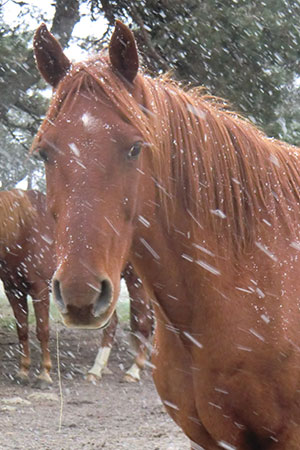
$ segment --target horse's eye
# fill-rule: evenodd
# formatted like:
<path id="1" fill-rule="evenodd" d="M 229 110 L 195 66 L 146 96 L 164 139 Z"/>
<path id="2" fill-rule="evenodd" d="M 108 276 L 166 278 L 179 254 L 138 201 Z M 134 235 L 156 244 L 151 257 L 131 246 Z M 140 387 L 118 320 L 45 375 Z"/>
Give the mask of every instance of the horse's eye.
<path id="1" fill-rule="evenodd" d="M 48 155 L 46 150 L 42 148 L 41 148 L 37 150 L 34 155 L 35 157 L 35 158 L 39 159 L 44 162 L 48 162 Z"/>
<path id="2" fill-rule="evenodd" d="M 134 143 L 130 149 L 127 155 L 127 157 L 129 160 L 133 160 L 137 159 L 141 151 L 143 143 L 140 141 L 138 141 Z"/>

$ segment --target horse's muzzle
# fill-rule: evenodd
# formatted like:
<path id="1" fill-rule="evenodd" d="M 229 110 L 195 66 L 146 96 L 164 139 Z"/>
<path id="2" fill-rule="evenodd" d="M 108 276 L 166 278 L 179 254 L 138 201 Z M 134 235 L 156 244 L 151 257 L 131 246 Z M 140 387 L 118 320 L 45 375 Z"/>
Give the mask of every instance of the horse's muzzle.
<path id="1" fill-rule="evenodd" d="M 85 282 L 78 280 L 74 280 L 70 283 L 64 282 L 54 275 L 53 280 L 53 294 L 54 300 L 63 318 L 65 325 L 74 328 L 101 328 L 107 325 L 113 312 L 110 308 L 113 298 L 113 286 L 109 277 L 102 278 L 98 283 L 94 283 Z"/>

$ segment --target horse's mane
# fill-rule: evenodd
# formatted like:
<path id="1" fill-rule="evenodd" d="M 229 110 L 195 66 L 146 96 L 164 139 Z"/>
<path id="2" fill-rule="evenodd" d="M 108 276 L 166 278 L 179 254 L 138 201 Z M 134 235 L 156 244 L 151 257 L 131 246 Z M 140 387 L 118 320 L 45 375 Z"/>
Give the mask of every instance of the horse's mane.
<path id="1" fill-rule="evenodd" d="M 23 229 L 31 224 L 36 216 L 36 211 L 33 207 L 25 191 L 14 189 L 9 191 L 0 191 L 0 249 L 2 252 L 4 248 L 16 243 Z"/>
<path id="2" fill-rule="evenodd" d="M 166 209 L 171 214 L 176 208 L 176 203 L 171 200 L 180 198 L 195 227 L 208 227 L 214 230 L 217 237 L 227 241 L 229 246 L 239 252 L 244 250 L 259 238 L 257 229 L 262 226 L 268 227 L 271 234 L 282 223 L 296 239 L 296 225 L 299 221 L 300 209 L 300 200 L 299 149 L 274 139 L 270 139 L 248 121 L 228 109 L 222 100 L 204 95 L 200 89 L 185 89 L 167 77 L 152 78 L 141 73 L 136 76 L 135 87 L 142 93 L 143 105 L 138 104 L 133 95 L 118 75 L 113 72 L 105 56 L 90 61 L 76 64 L 71 71 L 60 84 L 54 97 L 47 116 L 36 138 L 36 143 L 45 129 L 53 123 L 63 104 L 72 103 L 76 97 L 76 93 L 85 89 L 97 98 L 100 89 L 115 106 L 121 116 L 139 129 L 152 151 L 153 175 Z"/>

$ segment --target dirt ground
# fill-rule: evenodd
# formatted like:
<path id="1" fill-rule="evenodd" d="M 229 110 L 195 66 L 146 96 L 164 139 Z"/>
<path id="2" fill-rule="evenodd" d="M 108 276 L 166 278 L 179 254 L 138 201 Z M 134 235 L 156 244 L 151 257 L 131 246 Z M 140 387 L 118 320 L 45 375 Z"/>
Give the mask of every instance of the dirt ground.
<path id="1" fill-rule="evenodd" d="M 144 371 L 141 383 L 127 383 L 122 380 L 124 372 L 131 364 L 132 357 L 129 353 L 129 334 L 125 327 L 118 329 L 117 342 L 113 350 L 109 364 L 112 374 L 104 376 L 98 384 L 94 385 L 83 379 L 87 369 L 91 365 L 96 354 L 100 340 L 100 331 L 90 331 L 68 330 L 57 324 L 51 332 L 51 347 L 53 366 L 53 385 L 46 389 L 39 389 L 34 385 L 36 369 L 39 365 L 39 346 L 32 330 L 31 335 L 31 344 L 33 365 L 32 372 L 32 382 L 25 386 L 19 385 L 13 377 L 16 372 L 18 357 L 17 337 L 14 330 L 0 329 L 0 449 L 55 450 L 99 449 L 114 450 L 122 449 L 157 450 L 186 450 L 190 448 L 188 440 L 165 412 L 154 387 L 149 368 Z M 60 392 L 57 364 L 57 333 L 55 328 L 58 328 L 59 354 L 62 392 Z"/>

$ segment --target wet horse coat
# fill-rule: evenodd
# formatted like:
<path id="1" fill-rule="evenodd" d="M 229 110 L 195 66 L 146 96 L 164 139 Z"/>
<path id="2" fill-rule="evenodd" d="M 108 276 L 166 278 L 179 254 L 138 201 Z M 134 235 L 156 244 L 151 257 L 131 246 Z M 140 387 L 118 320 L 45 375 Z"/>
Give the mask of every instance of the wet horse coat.
<path id="1" fill-rule="evenodd" d="M 196 446 L 209 450 L 220 448 L 248 450 L 295 450 L 300 448 L 300 365 L 299 256 L 300 190 L 299 149 L 267 138 L 252 125 L 226 109 L 223 102 L 203 96 L 199 90 L 186 91 L 167 78 L 151 78 L 138 71 L 138 58 L 134 38 L 128 28 L 118 22 L 109 46 L 109 56 L 103 53 L 87 62 L 71 65 L 57 42 L 43 24 L 36 32 L 34 44 L 38 67 L 42 75 L 55 89 L 52 103 L 32 148 L 45 161 L 48 201 L 57 222 L 58 267 L 53 278 L 54 294 L 66 324 L 70 326 L 102 327 L 110 320 L 116 305 L 120 273 L 129 258 L 155 300 L 156 331 L 153 358 L 156 387 L 169 413 Z"/>

